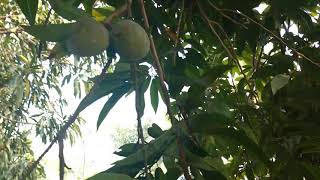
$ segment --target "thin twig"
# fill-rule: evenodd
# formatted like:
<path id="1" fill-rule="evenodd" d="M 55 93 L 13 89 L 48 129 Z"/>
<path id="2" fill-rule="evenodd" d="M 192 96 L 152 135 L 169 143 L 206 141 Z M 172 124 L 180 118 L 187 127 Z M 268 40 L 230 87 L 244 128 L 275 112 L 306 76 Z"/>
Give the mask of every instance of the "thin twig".
<path id="1" fill-rule="evenodd" d="M 9 121 L 11 122 L 23 124 L 28 125 L 38 126 L 40 125 L 36 123 L 26 122 L 19 121 L 10 119 L 5 117 L 1 115 L 0 115 L 2 119 L 6 119 L 4 120 Z"/>
<path id="2" fill-rule="evenodd" d="M 176 124 L 176 120 L 170 108 L 170 99 L 168 91 L 164 81 L 164 76 L 163 72 L 155 45 L 152 35 L 150 32 L 150 26 L 148 21 L 148 17 L 146 11 L 143 0 L 139 0 L 141 8 L 141 12 L 143 16 L 145 29 L 148 31 L 150 42 L 151 53 L 155 62 L 157 72 L 159 76 L 160 82 L 160 86 L 164 96 L 164 100 L 167 108 L 167 112 L 173 126 Z M 178 133 L 177 136 L 178 146 L 179 150 L 179 154 L 181 158 L 181 162 L 184 175 L 186 179 L 186 180 L 190 180 L 192 179 L 189 173 L 188 166 L 186 162 L 186 161 L 181 140 L 180 133 Z"/>
<path id="3" fill-rule="evenodd" d="M 245 29 L 248 29 L 248 27 L 244 25 L 245 24 L 239 22 L 231 17 L 222 12 L 220 9 L 213 5 L 213 3 L 209 0 L 208 1 L 208 2 L 212 7 L 218 11 L 218 13 L 219 13 L 224 17 L 228 19 L 235 24 L 239 25 Z"/>
<path id="4" fill-rule="evenodd" d="M 224 42 L 221 38 L 217 32 L 213 27 L 212 24 L 215 21 L 210 20 L 204 11 L 201 5 L 198 0 L 196 0 L 197 4 L 198 7 L 202 16 L 207 23 L 209 27 L 212 32 L 218 39 L 220 43 L 225 50 L 229 57 L 235 62 L 244 78 L 250 90 L 253 94 L 253 95 L 257 103 L 258 101 L 258 97 L 255 96 L 254 90 L 249 81 L 245 73 L 244 72 L 240 63 L 236 56 L 236 55 L 232 47 L 230 48 L 227 47 Z M 223 28 L 218 24 L 218 27 L 224 32 Z M 227 37 L 229 36 L 225 35 L 228 40 L 229 40 L 231 46 L 231 40 Z"/>
<path id="5" fill-rule="evenodd" d="M 7 35 L 10 34 L 14 34 L 21 33 L 23 30 L 19 28 L 5 29 L 7 28 L 0 28 L 0 35 L 3 34 Z"/>
<path id="6" fill-rule="evenodd" d="M 165 84 L 164 75 L 160 62 L 158 55 L 153 38 L 151 33 L 150 32 L 150 27 L 143 0 L 140 0 L 141 10 L 144 20 L 144 25 L 149 35 L 150 42 L 150 46 L 151 52 L 153 59 L 155 62 L 156 68 L 160 81 L 160 86 L 164 96 L 164 100 L 167 107 L 167 112 L 170 118 L 172 124 L 176 124 L 175 119 L 172 112 L 171 113 L 170 104 L 170 99 L 169 94 L 167 88 Z"/>
<path id="7" fill-rule="evenodd" d="M 128 4 L 126 3 L 116 10 L 104 20 L 103 24 L 107 27 L 111 25 L 110 24 L 115 17 L 118 17 L 122 15 L 126 12 L 127 12 L 128 8 Z"/>

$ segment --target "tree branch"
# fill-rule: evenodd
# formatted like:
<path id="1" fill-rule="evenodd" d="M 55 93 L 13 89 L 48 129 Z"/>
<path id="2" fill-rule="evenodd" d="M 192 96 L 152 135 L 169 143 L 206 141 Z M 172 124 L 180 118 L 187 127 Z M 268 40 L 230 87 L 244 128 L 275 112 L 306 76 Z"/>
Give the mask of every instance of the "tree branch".
<path id="1" fill-rule="evenodd" d="M 31 166 L 27 170 L 23 177 L 20 179 L 22 180 L 27 178 L 37 166 L 45 155 L 46 155 L 59 138 L 63 138 L 68 128 L 75 122 L 81 111 L 85 110 L 84 109 L 83 107 L 78 106 L 74 113 L 73 114 L 65 124 L 58 132 L 56 136 L 45 150 L 38 158 L 35 162 L 33 162 Z M 105 66 L 104 67 L 102 71 L 94 85 L 91 89 L 89 93 L 87 94 L 80 103 L 79 105 L 83 104 L 81 102 L 82 102 L 89 98 L 94 94 L 96 89 L 98 88 L 100 83 L 104 78 L 106 75 L 106 71 L 111 64 L 112 60 L 109 60 Z"/>
<path id="2" fill-rule="evenodd" d="M 180 35 L 180 31 L 182 20 L 182 19 L 184 12 L 185 0 L 182 0 L 182 5 L 181 12 L 178 22 L 177 26 L 176 35 L 177 36 L 175 40 L 174 47 L 175 50 L 177 46 L 179 41 Z M 176 65 L 176 60 L 177 52 L 175 52 L 173 56 L 173 64 Z"/>
<path id="3" fill-rule="evenodd" d="M 64 179 L 64 175 L 65 171 L 64 172 L 65 163 L 63 151 L 64 147 L 63 137 L 61 137 L 58 139 L 59 151 L 59 174 L 60 180 L 63 180 Z"/>
<path id="4" fill-rule="evenodd" d="M 235 63 L 238 67 L 241 73 L 244 77 L 245 81 L 254 97 L 256 102 L 258 102 L 258 98 L 255 94 L 253 88 L 250 83 L 248 79 L 241 66 L 241 65 L 234 52 L 233 47 L 228 48 L 223 41 L 217 32 L 213 27 L 211 23 L 214 22 L 210 20 L 204 11 L 199 1 L 197 0 L 196 1 L 197 5 L 201 14 L 203 18 L 207 23 L 209 27 L 212 32 L 218 39 L 220 43 L 225 50 L 228 55 Z M 221 30 L 226 34 L 223 29 L 220 25 L 216 23 Z M 231 40 L 229 39 L 227 35 L 225 35 L 228 40 L 230 43 L 231 46 Z"/>
<path id="5" fill-rule="evenodd" d="M 115 17 L 118 17 L 122 15 L 126 12 L 127 12 L 129 6 L 127 2 L 126 4 L 123 5 L 119 8 L 115 10 L 112 14 L 107 17 L 103 23 L 107 28 L 108 26 L 109 28 L 110 24 Z"/>
<path id="6" fill-rule="evenodd" d="M 296 49 L 292 47 L 287 43 L 280 37 L 270 30 L 260 23 L 256 21 L 247 15 L 239 11 L 237 11 L 229 9 L 221 9 L 214 5 L 213 3 L 209 2 L 210 5 L 214 8 L 220 12 L 226 11 L 224 12 L 229 12 L 240 15 L 244 17 L 260 27 L 267 32 L 281 43 L 286 46 L 299 56 L 305 59 L 311 63 L 317 66 L 318 67 L 320 67 L 320 63 L 318 63 L 314 61 L 308 57 L 301 53 Z"/>

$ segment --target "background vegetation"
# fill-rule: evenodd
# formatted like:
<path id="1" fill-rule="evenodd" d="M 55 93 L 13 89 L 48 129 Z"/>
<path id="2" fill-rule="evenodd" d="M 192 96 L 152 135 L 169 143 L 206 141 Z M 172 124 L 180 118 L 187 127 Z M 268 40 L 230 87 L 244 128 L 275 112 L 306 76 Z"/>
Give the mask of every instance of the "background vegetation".
<path id="1" fill-rule="evenodd" d="M 34 157 L 28 137 L 31 132 L 42 138 L 43 143 L 50 143 L 49 149 L 55 143 L 59 143 L 60 179 L 64 178 L 63 142 L 71 144 L 80 133 L 80 126 L 83 120 L 78 117 L 79 113 L 96 100 L 110 95 L 96 122 L 98 128 L 112 108 L 122 96 L 135 92 L 138 126 L 138 138 L 135 143 L 124 144 L 116 154 L 125 157 L 110 168 L 89 179 L 155 179 L 159 180 L 183 178 L 188 179 L 320 179 L 320 121 L 320 79 L 320 53 L 319 49 L 320 31 L 319 19 L 320 5 L 319 0 L 244 0 L 237 2 L 230 0 L 132 0 L 101 0 L 97 1 L 83 0 L 68 1 L 58 0 L 63 6 L 51 8 L 52 1 L 1 0 L 0 5 L 0 47 L 1 53 L 0 70 L 0 179 L 35 179 L 46 176 L 39 160 L 44 156 Z M 143 26 L 150 35 L 151 45 L 150 54 L 140 63 L 127 64 L 116 58 L 112 52 L 108 51 L 91 58 L 70 58 L 53 43 L 43 41 L 25 32 L 22 25 L 46 25 L 65 23 L 74 20 L 67 15 L 78 11 L 106 24 L 121 18 L 131 18 Z M 144 110 L 144 94 L 149 87 L 152 106 L 156 112 L 160 99 L 167 105 L 168 118 L 173 126 L 164 132 L 155 123 L 146 130 L 151 139 L 145 140 L 146 133 L 142 132 L 141 121 Z M 61 87 L 67 83 L 73 83 L 75 97 L 84 97 L 74 114 L 62 111 L 67 103 L 62 97 Z M 36 36 L 53 36 L 50 32 L 36 31 Z"/>

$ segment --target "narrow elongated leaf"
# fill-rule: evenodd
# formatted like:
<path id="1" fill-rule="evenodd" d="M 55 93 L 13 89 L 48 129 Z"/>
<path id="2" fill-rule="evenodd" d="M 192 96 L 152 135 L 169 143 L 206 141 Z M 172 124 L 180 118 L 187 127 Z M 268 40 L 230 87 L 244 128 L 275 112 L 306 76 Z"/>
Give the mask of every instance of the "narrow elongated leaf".
<path id="1" fill-rule="evenodd" d="M 134 179 L 126 175 L 122 174 L 111 173 L 107 173 L 101 172 L 103 173 L 99 173 L 87 179 L 88 180 L 132 180 Z"/>
<path id="2" fill-rule="evenodd" d="M 111 93 L 116 89 L 124 85 L 129 78 L 129 73 L 125 72 L 121 72 L 121 73 L 108 74 L 108 76 L 94 89 L 90 90 L 90 92 L 88 96 L 81 101 L 79 107 L 78 106 L 78 111 L 81 111 L 94 102 L 102 97 L 103 97 Z"/>
<path id="3" fill-rule="evenodd" d="M 125 84 L 125 85 L 118 88 L 114 90 L 112 95 L 105 104 L 100 113 L 98 118 L 97 125 L 97 130 L 107 115 L 113 107 L 120 99 L 122 96 L 128 92 L 131 86 L 129 84 Z"/>
<path id="4" fill-rule="evenodd" d="M 151 165 L 158 161 L 158 160 L 162 155 L 173 143 L 176 136 L 175 135 L 172 130 L 170 130 L 165 133 L 154 141 L 144 146 L 144 148 L 140 149 L 135 153 L 131 155 L 126 158 L 121 160 L 114 163 L 114 164 L 115 165 L 104 172 L 121 173 L 125 173 L 130 176 L 133 177 L 144 167 L 145 155 L 146 157 L 148 166 L 149 165 Z"/>
<path id="5" fill-rule="evenodd" d="M 116 154 L 117 154 L 117 155 L 126 157 L 136 152 L 137 152 L 138 148 L 139 150 L 142 145 L 141 144 L 133 143 L 129 143 L 127 144 L 122 145 L 119 149 L 121 151 L 117 151 L 113 153 Z"/>
<path id="6" fill-rule="evenodd" d="M 25 15 L 30 25 L 31 23 L 31 25 L 35 24 L 35 20 L 37 12 L 38 6 L 38 0 L 16 0 L 16 1 L 24 15 Z"/>
<path id="7" fill-rule="evenodd" d="M 160 83 L 158 78 L 154 78 L 156 79 L 153 79 L 150 87 L 150 96 L 151 104 L 156 114 L 158 108 L 159 100 L 159 93 L 158 95 L 159 88 L 159 83 Z"/>
<path id="8" fill-rule="evenodd" d="M 76 25 L 75 23 L 69 23 L 67 24 L 57 24 L 41 25 L 23 26 L 24 30 L 28 33 L 40 40 L 45 41 L 57 42 L 67 40 L 65 39 L 77 30 Z"/>
<path id="9" fill-rule="evenodd" d="M 136 111 L 139 115 L 141 117 L 143 116 L 145 107 L 145 103 L 144 94 L 145 92 L 148 88 L 150 83 L 150 79 L 151 79 L 149 75 L 147 78 L 148 79 L 143 79 L 143 80 L 140 84 L 137 90 L 136 91 L 137 95 L 136 93 Z"/>

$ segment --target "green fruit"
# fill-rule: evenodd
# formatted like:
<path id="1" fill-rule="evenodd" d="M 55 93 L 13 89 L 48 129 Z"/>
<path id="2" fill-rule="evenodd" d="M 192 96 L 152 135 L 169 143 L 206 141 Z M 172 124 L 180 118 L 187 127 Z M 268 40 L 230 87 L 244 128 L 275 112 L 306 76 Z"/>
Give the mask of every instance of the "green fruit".
<path id="1" fill-rule="evenodd" d="M 109 33 L 107 29 L 101 24 L 92 19 L 86 18 L 82 18 L 84 19 L 80 19 L 77 23 L 77 29 L 78 29 L 71 37 L 67 39 L 66 44 L 67 50 L 71 53 L 75 55 L 81 56 L 93 56 L 101 53 L 105 50 L 106 50 L 109 44 Z"/>
<path id="2" fill-rule="evenodd" d="M 150 48 L 150 42 L 147 34 L 145 30 L 137 23 L 131 20 L 121 20 L 116 23 L 112 25 L 111 38 L 111 45 L 114 50 L 120 55 L 121 59 L 123 59 L 126 61 L 138 61 L 145 57 L 148 53 Z"/>

